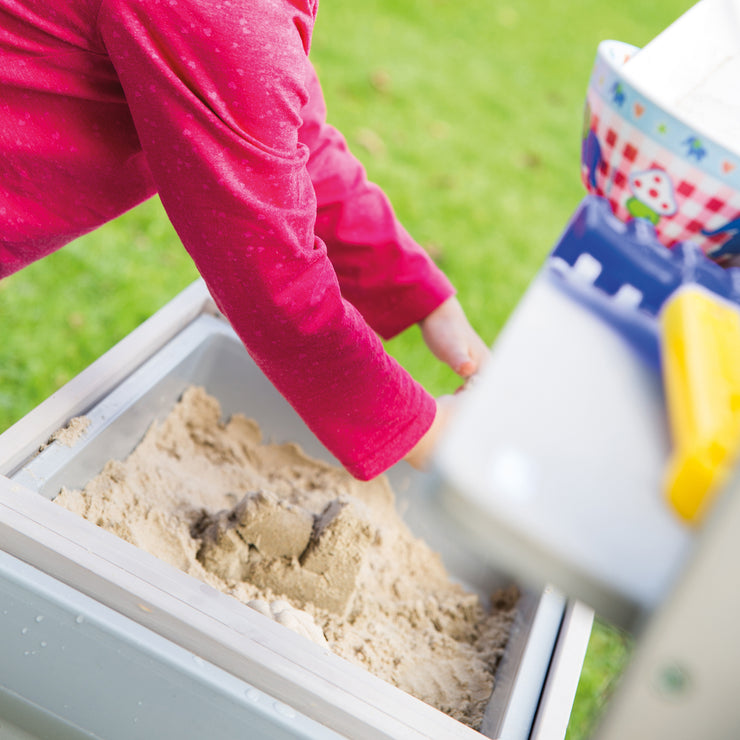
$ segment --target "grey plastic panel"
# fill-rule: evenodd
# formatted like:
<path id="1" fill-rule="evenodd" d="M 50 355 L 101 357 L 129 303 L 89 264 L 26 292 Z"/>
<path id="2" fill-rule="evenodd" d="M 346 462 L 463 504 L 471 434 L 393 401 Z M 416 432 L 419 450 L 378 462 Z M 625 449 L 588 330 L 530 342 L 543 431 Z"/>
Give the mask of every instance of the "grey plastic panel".
<path id="1" fill-rule="evenodd" d="M 153 421 L 164 419 L 188 385 L 201 385 L 219 400 L 223 409 L 231 413 L 241 412 L 259 420 L 267 439 L 298 441 L 310 453 L 327 459 L 331 457 L 249 358 L 242 345 L 224 321 L 211 316 L 200 316 L 94 407 L 85 412 L 90 424 L 78 443 L 71 447 L 55 442 L 29 461 L 11 477 L 15 481 L 51 499 L 55 497 L 61 487 L 82 487 L 101 470 L 107 459 L 123 459 L 133 450 Z"/>
<path id="2" fill-rule="evenodd" d="M 340 736 L 253 687 L 121 615 L 0 551 L 0 738 L 58 740 L 156 738 L 242 740 L 245 736 L 276 739 L 307 738 L 338 740 Z"/>

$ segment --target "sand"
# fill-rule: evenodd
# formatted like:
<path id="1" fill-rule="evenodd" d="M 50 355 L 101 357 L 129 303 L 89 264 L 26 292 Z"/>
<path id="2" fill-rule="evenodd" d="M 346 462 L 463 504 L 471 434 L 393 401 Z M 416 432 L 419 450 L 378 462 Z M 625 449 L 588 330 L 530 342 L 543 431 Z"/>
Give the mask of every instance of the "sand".
<path id="1" fill-rule="evenodd" d="M 215 587 L 466 724 L 478 728 L 492 690 L 494 670 L 505 646 L 515 608 L 516 592 L 496 596 L 492 609 L 451 579 L 437 554 L 410 532 L 397 513 L 393 492 L 384 476 L 363 484 L 339 468 L 310 458 L 295 444 L 263 444 L 257 423 L 237 414 L 224 424 L 218 402 L 199 388 L 190 388 L 164 422 L 154 425 L 126 461 L 113 460 L 82 490 L 61 490 L 56 502 L 191 575 Z"/>
<path id="2" fill-rule="evenodd" d="M 73 447 L 83 436 L 90 424 L 90 419 L 85 416 L 71 418 L 67 425 L 54 433 L 49 439 L 48 444 L 55 441 L 68 447 Z"/>

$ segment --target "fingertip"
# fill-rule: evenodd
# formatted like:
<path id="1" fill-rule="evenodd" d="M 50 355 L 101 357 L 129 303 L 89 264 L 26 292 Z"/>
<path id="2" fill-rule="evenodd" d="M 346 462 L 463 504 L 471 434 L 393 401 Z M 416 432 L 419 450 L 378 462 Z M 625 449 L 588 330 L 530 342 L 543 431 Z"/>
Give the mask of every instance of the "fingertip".
<path id="1" fill-rule="evenodd" d="M 477 368 L 476 364 L 473 360 L 468 359 L 459 364 L 456 369 L 457 374 L 464 378 L 467 378 L 471 376 L 475 373 Z"/>

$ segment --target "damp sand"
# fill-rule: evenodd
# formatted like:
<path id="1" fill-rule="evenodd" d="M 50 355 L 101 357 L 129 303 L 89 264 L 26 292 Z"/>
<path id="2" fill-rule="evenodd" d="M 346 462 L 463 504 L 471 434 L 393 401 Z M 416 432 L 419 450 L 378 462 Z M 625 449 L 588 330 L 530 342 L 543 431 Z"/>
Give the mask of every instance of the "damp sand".
<path id="1" fill-rule="evenodd" d="M 125 540 L 320 643 L 338 655 L 472 727 L 478 728 L 493 688 L 495 668 L 504 650 L 515 610 L 516 590 L 494 596 L 490 605 L 451 579 L 437 554 L 409 531 L 397 512 L 393 493 L 385 477 L 360 483 L 338 467 L 310 458 L 295 444 L 264 444 L 257 422 L 238 414 L 222 424 L 219 402 L 197 387 L 189 388 L 164 422 L 154 425 L 126 461 L 113 460 L 82 490 L 62 490 L 54 501 Z"/>

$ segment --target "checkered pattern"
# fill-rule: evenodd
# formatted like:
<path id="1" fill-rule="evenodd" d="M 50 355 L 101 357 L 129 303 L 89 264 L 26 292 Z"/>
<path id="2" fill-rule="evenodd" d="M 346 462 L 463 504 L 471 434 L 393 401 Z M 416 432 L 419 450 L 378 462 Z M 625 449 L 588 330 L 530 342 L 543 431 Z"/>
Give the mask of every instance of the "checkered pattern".
<path id="1" fill-rule="evenodd" d="M 653 138 L 639 131 L 615 109 L 606 104 L 596 95 L 589 100 L 591 108 L 591 130 L 595 132 L 601 148 L 602 161 L 596 173 L 596 193 L 609 201 L 616 216 L 625 221 L 632 218 L 625 205 L 628 199 L 633 196 L 629 184 L 629 174 L 655 168 L 663 169 L 671 179 L 677 208 L 673 215 L 661 217 L 656 226 L 657 235 L 662 243 L 670 247 L 681 241 L 690 239 L 706 252 L 713 251 L 733 235 L 726 232 L 709 238 L 701 234 L 702 228 L 711 231 L 740 216 L 740 193 L 707 174 L 686 158 L 681 158 L 664 148 Z M 584 183 L 589 187 L 584 172 Z"/>

